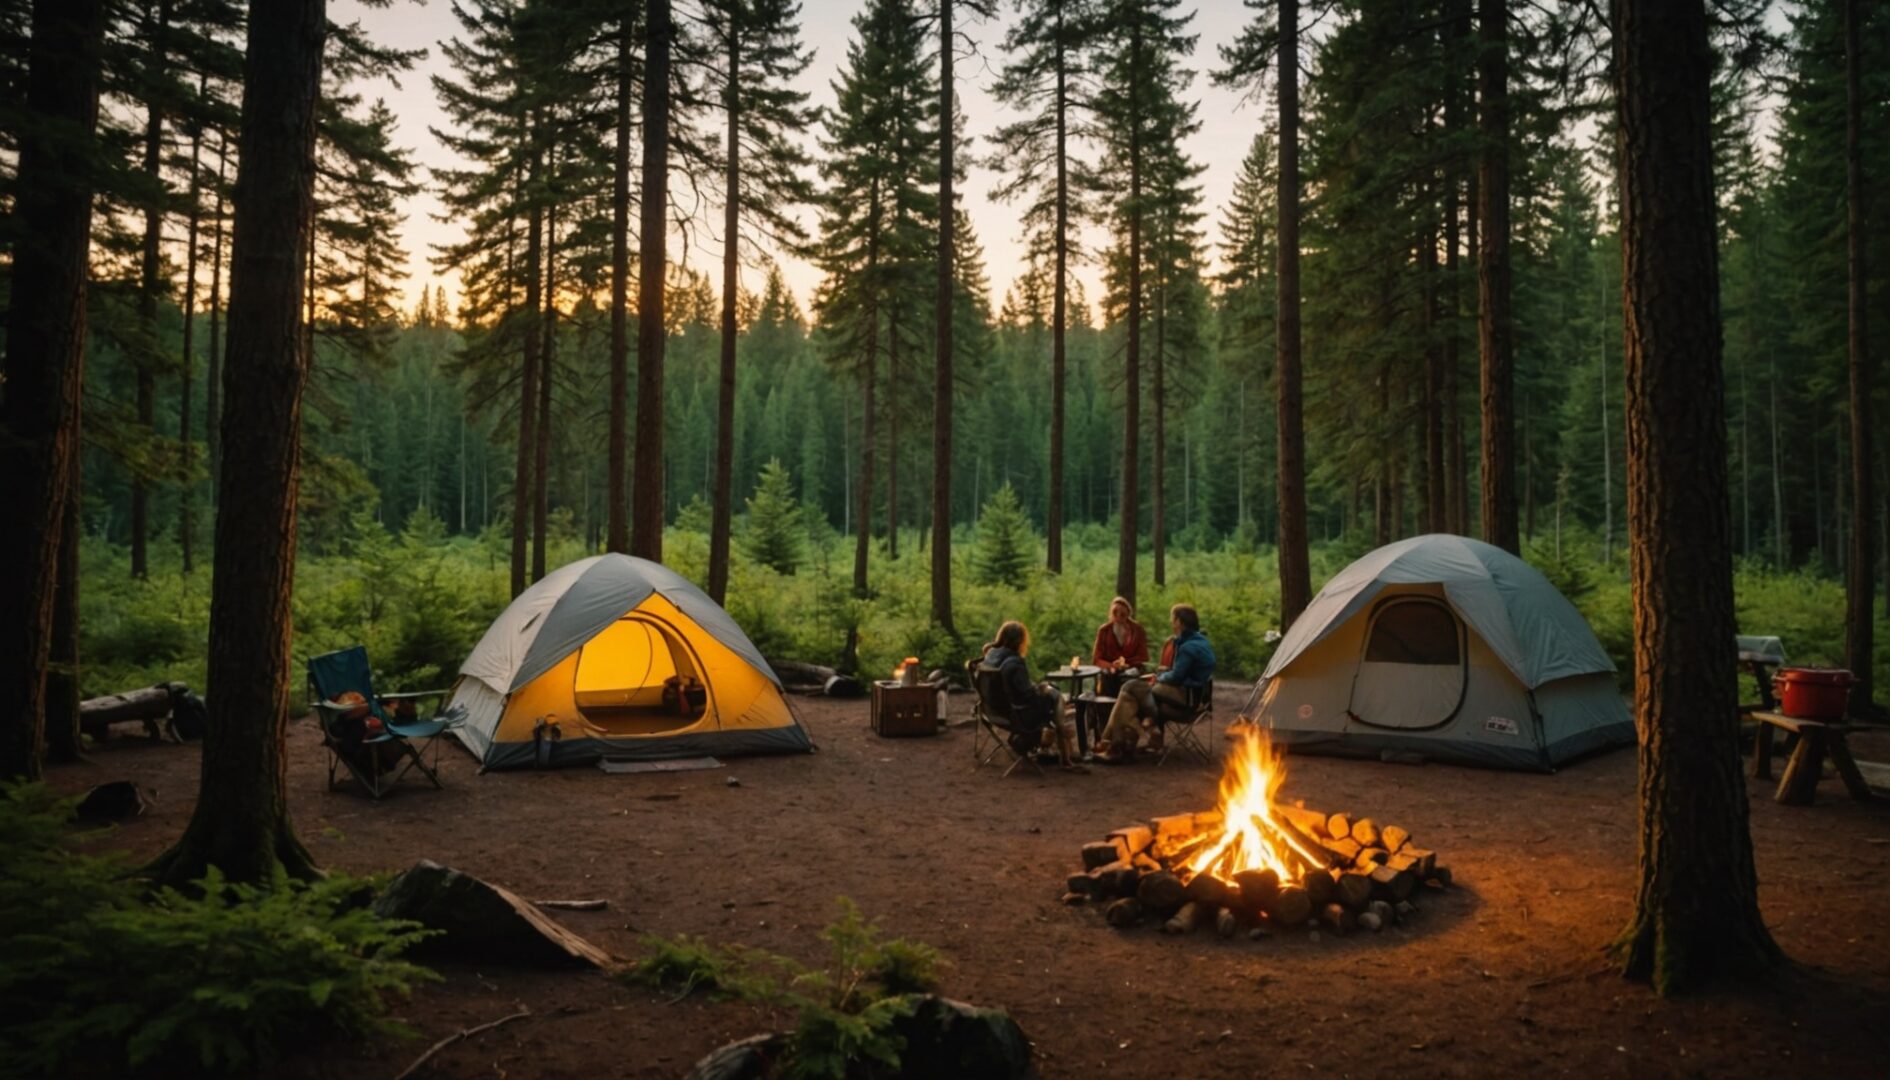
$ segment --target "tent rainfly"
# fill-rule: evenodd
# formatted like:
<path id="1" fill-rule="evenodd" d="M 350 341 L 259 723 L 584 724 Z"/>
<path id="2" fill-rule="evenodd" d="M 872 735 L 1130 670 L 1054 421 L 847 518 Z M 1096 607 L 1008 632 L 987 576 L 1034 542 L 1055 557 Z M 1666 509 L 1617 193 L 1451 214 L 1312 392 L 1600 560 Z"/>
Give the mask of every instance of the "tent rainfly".
<path id="1" fill-rule="evenodd" d="M 1498 547 L 1454 535 L 1432 534 L 1397 542 L 1361 557 L 1328 582 L 1286 634 L 1258 684 L 1246 713 L 1296 753 L 1329 753 L 1549 771 L 1578 755 L 1635 742 L 1634 724 L 1615 685 L 1613 664 L 1578 611 L 1538 570 Z"/>
<path id="2" fill-rule="evenodd" d="M 586 558 L 555 570 L 521 593 L 496 619 L 461 668 L 445 708 L 460 719 L 454 734 L 486 770 L 595 761 L 599 757 L 638 759 L 812 751 L 812 744 L 790 709 L 776 674 L 729 614 L 689 581 L 658 563 L 615 553 Z"/>

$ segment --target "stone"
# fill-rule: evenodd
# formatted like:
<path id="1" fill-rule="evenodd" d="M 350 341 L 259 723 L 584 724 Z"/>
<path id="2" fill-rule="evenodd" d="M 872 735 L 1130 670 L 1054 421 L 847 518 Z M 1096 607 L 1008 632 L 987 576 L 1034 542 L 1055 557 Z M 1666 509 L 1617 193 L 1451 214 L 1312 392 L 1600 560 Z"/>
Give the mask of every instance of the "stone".
<path id="1" fill-rule="evenodd" d="M 614 967 L 610 954 L 553 921 L 534 905 L 503 888 L 424 859 L 395 878 L 373 905 L 374 913 L 383 918 L 411 920 L 440 933 L 418 944 L 414 955 L 446 956 L 460 961 L 538 967 Z"/>

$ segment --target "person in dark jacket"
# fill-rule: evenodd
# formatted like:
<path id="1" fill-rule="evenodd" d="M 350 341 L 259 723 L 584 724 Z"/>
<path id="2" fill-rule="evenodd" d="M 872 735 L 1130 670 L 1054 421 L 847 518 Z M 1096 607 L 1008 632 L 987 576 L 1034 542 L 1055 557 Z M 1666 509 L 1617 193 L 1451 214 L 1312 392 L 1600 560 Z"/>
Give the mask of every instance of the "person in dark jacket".
<path id="1" fill-rule="evenodd" d="M 1054 746 L 1065 768 L 1081 768 L 1072 765 L 1074 728 L 1067 715 L 1067 706 L 1062 694 L 1046 684 L 1032 684 L 1025 658 L 1029 649 L 1029 634 L 1025 625 L 1012 619 L 1001 626 L 994 640 L 985 646 L 982 665 L 1000 672 L 1010 701 L 1027 721 L 1035 721 L 1035 730 L 1014 735 L 1013 748 L 1022 754 Z"/>
<path id="2" fill-rule="evenodd" d="M 1172 661 L 1149 680 L 1130 681 L 1122 687 L 1096 752 L 1106 759 L 1120 760 L 1133 754 L 1145 726 L 1151 728 L 1150 749 L 1160 750 L 1165 722 L 1177 716 L 1185 717 L 1192 709 L 1196 695 L 1210 690 L 1217 659 L 1200 624 L 1198 612 L 1189 604 L 1177 604 L 1171 609 Z M 1164 647 L 1164 660 L 1169 658 L 1168 647 Z"/>

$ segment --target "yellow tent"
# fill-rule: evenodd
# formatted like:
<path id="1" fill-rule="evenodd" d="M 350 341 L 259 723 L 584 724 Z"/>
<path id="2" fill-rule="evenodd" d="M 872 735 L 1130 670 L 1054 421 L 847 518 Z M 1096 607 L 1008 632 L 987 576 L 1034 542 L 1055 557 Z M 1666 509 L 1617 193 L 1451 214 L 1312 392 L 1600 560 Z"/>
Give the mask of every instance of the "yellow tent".
<path id="1" fill-rule="evenodd" d="M 457 738 L 487 769 L 591 761 L 600 758 L 650 758 L 811 751 L 812 745 L 790 708 L 775 674 L 734 620 L 695 586 L 660 564 L 617 553 L 583 559 L 554 571 L 519 595 L 494 622 L 465 663 L 446 705 Z"/>

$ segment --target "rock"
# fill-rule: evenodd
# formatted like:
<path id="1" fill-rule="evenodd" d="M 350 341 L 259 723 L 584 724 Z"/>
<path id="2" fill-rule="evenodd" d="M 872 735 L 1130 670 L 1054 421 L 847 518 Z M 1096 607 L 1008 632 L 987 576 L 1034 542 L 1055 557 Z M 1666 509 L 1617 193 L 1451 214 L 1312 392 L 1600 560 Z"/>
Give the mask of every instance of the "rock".
<path id="1" fill-rule="evenodd" d="M 417 945 L 415 953 L 477 962 L 546 967 L 613 967 L 613 961 L 606 952 L 545 916 L 536 906 L 505 889 L 425 859 L 398 876 L 372 906 L 380 917 L 411 920 L 441 933 Z"/>
<path id="2" fill-rule="evenodd" d="M 1416 916 L 1418 909 L 1410 900 L 1397 902 L 1394 909 L 1400 921 L 1408 920 Z"/>
<path id="3" fill-rule="evenodd" d="M 1369 911 L 1357 916 L 1357 924 L 1362 928 L 1374 931 L 1382 930 L 1384 923 L 1378 914 Z"/>
<path id="4" fill-rule="evenodd" d="M 149 804 L 136 783 L 131 781 L 116 781 L 95 786 L 89 790 L 74 810 L 74 817 L 80 822 L 100 822 L 124 820 L 141 814 Z"/>
<path id="5" fill-rule="evenodd" d="M 750 1037 L 718 1048 L 698 1061 L 685 1076 L 683 1080 L 762 1080 L 772 1072 L 774 1063 L 786 1049 L 790 1037 L 785 1033 L 768 1033 Z"/>
<path id="6" fill-rule="evenodd" d="M 1142 915 L 1142 906 L 1134 897 L 1124 897 L 1111 902 L 1105 910 L 1105 918 L 1110 926 L 1120 929 L 1127 929 L 1140 923 Z"/>
<path id="7" fill-rule="evenodd" d="M 1018 1023 L 1002 1010 L 978 1007 L 936 995 L 913 995 L 916 1007 L 912 1014 L 893 1021 L 893 1032 L 905 1040 L 898 1069 L 868 1066 L 862 1073 L 877 1080 L 955 1080 L 966 1077 L 1018 1080 L 1031 1075 L 1031 1044 Z"/>
<path id="8" fill-rule="evenodd" d="M 1391 903 L 1381 900 L 1374 900 L 1368 904 L 1367 913 L 1377 916 L 1381 926 L 1389 925 L 1394 922 L 1394 909 Z"/>
<path id="9" fill-rule="evenodd" d="M 741 786 L 741 782 L 738 778 L 730 776 L 726 779 L 725 783 L 728 788 L 737 788 Z"/>

